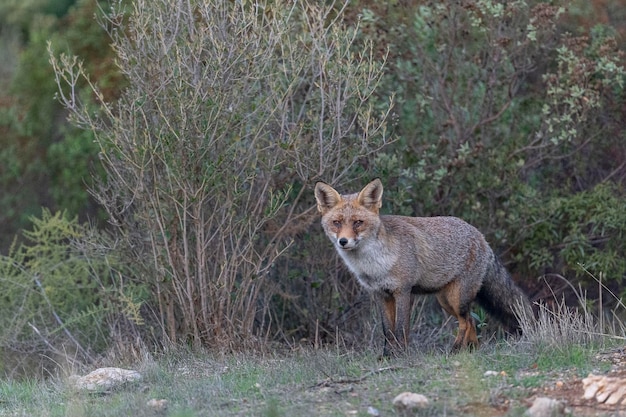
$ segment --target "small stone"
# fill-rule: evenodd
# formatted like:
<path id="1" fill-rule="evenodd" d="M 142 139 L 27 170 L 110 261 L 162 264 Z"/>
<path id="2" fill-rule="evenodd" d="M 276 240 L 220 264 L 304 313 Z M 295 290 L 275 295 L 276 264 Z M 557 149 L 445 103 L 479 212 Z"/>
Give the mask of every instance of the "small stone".
<path id="1" fill-rule="evenodd" d="M 531 417 L 557 417 L 565 415 L 565 406 L 562 402 L 546 397 L 539 397 L 534 400 L 532 405 L 524 414 L 524 416 Z"/>
<path id="2" fill-rule="evenodd" d="M 588 381 L 588 379 L 583 379 L 583 384 L 585 391 L 584 390 L 583 398 L 587 400 L 594 398 L 596 394 L 600 389 L 601 388 L 597 381 Z"/>
<path id="3" fill-rule="evenodd" d="M 151 399 L 147 402 L 147 406 L 151 408 L 156 411 L 163 411 L 167 410 L 168 404 L 168 400 L 164 399 L 153 399 L 155 398 Z"/>
<path id="4" fill-rule="evenodd" d="M 420 408 L 426 408 L 429 404 L 428 398 L 423 395 L 409 392 L 403 392 L 395 397 L 393 401 L 394 407 L 400 410 L 412 410 Z"/>
<path id="5" fill-rule="evenodd" d="M 497 371 L 489 370 L 484 373 L 484 377 L 488 377 L 500 375 L 499 374 Z"/>
<path id="6" fill-rule="evenodd" d="M 375 417 L 379 417 L 380 415 L 380 411 L 377 409 L 371 406 L 369 406 L 367 410 L 367 414 Z"/>
<path id="7" fill-rule="evenodd" d="M 79 390 L 90 391 L 107 391 L 129 382 L 140 380 L 142 378 L 141 374 L 137 371 L 111 367 L 97 369 L 83 377 L 74 375 L 69 378 L 74 387 Z"/>

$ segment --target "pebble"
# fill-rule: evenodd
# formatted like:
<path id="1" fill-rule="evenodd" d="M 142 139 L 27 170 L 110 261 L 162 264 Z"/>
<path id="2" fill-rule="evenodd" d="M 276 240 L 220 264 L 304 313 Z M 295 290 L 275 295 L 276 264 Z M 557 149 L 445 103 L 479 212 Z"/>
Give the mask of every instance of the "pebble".
<path id="1" fill-rule="evenodd" d="M 562 402 L 546 397 L 539 397 L 534 400 L 532 405 L 524 414 L 524 416 L 529 417 L 557 417 L 565 415 L 565 406 Z"/>
<path id="2" fill-rule="evenodd" d="M 409 392 L 404 392 L 394 397 L 393 404 L 396 409 L 403 410 L 412 410 L 420 408 L 426 408 L 429 404 L 428 398 L 423 395 Z"/>

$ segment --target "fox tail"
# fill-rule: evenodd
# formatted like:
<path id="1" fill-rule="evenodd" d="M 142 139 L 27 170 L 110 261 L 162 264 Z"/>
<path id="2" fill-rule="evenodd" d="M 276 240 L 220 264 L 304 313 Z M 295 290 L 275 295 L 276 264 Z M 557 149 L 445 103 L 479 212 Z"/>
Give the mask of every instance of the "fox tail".
<path id="1" fill-rule="evenodd" d="M 522 330 L 520 319 L 534 319 L 534 314 L 530 301 L 527 296 L 513 281 L 509 273 L 494 255 L 494 259 L 484 278 L 482 286 L 477 295 L 477 301 L 488 313 L 499 320 L 510 333 L 514 333 L 521 334 Z"/>

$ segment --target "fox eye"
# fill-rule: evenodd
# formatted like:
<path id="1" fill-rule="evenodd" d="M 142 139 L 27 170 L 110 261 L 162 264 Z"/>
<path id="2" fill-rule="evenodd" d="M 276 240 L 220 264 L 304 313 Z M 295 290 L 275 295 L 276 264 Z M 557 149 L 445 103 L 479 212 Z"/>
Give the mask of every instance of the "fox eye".
<path id="1" fill-rule="evenodd" d="M 356 220 L 355 222 L 354 220 L 353 227 L 356 228 L 360 228 L 358 227 L 362 226 L 363 222 L 362 220 Z"/>
<path id="2" fill-rule="evenodd" d="M 334 220 L 336 221 L 333 221 L 333 226 L 337 228 L 341 228 L 342 222 L 338 220 Z"/>

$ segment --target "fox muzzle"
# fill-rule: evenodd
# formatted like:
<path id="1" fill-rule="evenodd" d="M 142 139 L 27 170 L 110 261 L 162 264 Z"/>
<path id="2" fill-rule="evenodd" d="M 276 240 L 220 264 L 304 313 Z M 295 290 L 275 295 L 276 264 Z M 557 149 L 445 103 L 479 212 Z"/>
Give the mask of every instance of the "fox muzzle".
<path id="1" fill-rule="evenodd" d="M 356 248 L 358 244 L 359 243 L 357 239 L 352 239 L 344 237 L 340 237 L 336 242 L 339 249 L 346 250 L 351 250 Z"/>

